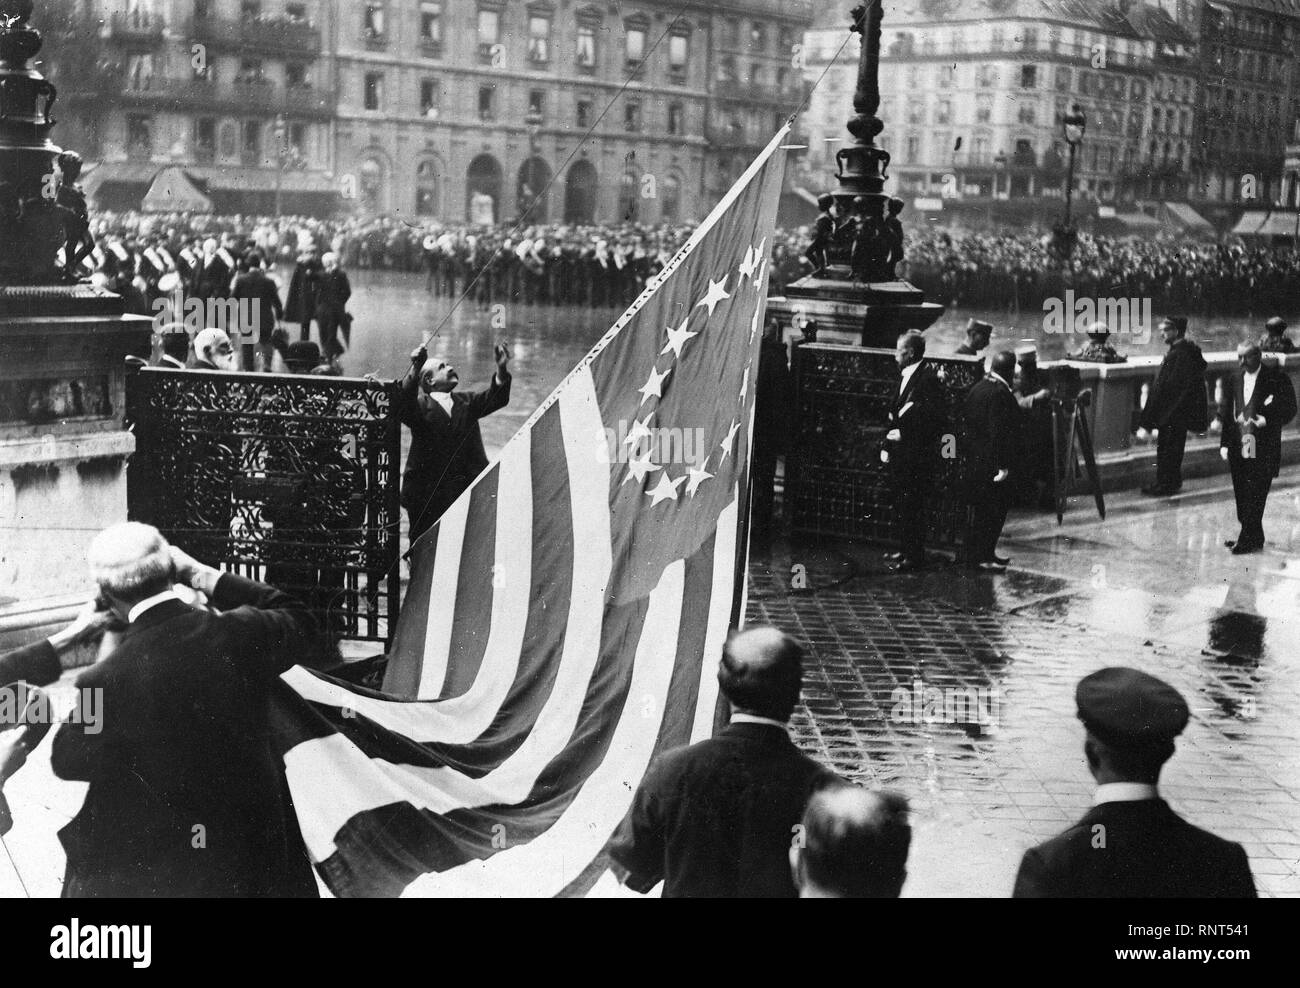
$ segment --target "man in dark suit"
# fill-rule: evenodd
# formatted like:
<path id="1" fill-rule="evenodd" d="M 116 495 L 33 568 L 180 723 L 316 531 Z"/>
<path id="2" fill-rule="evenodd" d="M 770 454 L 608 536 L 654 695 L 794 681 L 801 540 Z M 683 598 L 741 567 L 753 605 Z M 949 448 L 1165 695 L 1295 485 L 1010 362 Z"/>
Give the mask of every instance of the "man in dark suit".
<path id="1" fill-rule="evenodd" d="M 906 863 L 911 841 L 911 829 L 908 821 L 909 805 L 906 797 L 892 791 L 869 792 L 851 784 L 832 785 L 813 794 L 802 817 L 802 841 L 792 841 L 789 853 L 792 872 L 800 898 L 898 898 L 906 878 Z"/>
<path id="2" fill-rule="evenodd" d="M 895 524 L 901 546 L 894 571 L 907 572 L 924 566 L 925 503 L 939 453 L 939 442 L 944 423 L 942 390 L 934 372 L 924 363 L 925 337 L 915 329 L 899 337 L 895 357 L 900 368 L 900 385 L 889 414 L 889 429 L 882 444 L 880 455 L 890 474 Z"/>
<path id="3" fill-rule="evenodd" d="M 1263 365 L 1260 345 L 1246 342 L 1238 347 L 1239 368 L 1225 383 L 1218 416 L 1222 425 L 1220 454 L 1230 467 L 1241 531 L 1237 539 L 1227 543 L 1233 554 L 1247 554 L 1259 551 L 1265 544 L 1262 520 L 1271 483 L 1281 470 L 1281 429 L 1296 416 L 1296 397 L 1289 377 L 1280 368 Z"/>
<path id="4" fill-rule="evenodd" d="M 1084 752 L 1098 786 L 1093 807 L 1078 823 L 1051 840 L 1024 853 L 1013 894 L 1016 898 L 1248 898 L 1257 895 L 1244 848 L 1186 823 L 1157 793 L 1159 770 L 1174 752 L 1174 739 L 1185 727 L 1190 714 L 1181 694 L 1160 680 L 1128 667 L 1105 668 L 1084 678 L 1075 690 L 1078 715 L 1087 730 Z"/>
<path id="5" fill-rule="evenodd" d="M 241 320 L 249 320 L 248 324 L 239 326 L 240 336 L 245 344 L 256 343 L 262 358 L 262 370 L 270 371 L 272 358 L 271 336 L 284 313 L 276 285 L 264 270 L 264 262 L 260 253 L 252 252 L 248 257 L 248 271 L 235 279 L 232 297 L 241 300 Z M 247 306 L 248 312 L 242 311 Z"/>
<path id="6" fill-rule="evenodd" d="M 79 691 L 101 691 L 102 730 L 91 734 L 73 721 L 62 726 L 54 739 L 51 761 L 57 777 L 91 783 L 79 813 L 60 833 L 68 858 L 64 897 L 312 896 L 317 893 L 281 767 L 271 749 L 268 699 L 280 675 L 296 663 L 315 664 L 323 654 L 315 622 L 303 605 L 273 588 L 205 566 L 169 545 L 153 527 L 130 522 L 113 526 L 97 536 L 88 552 L 92 573 L 112 611 L 128 624 L 115 650 L 77 678 Z M 205 594 L 219 613 L 189 607 L 172 589 L 178 580 Z"/>
<path id="7" fill-rule="evenodd" d="M 1158 430 L 1157 447 L 1156 482 L 1142 491 L 1149 496 L 1165 497 L 1178 492 L 1182 485 L 1181 468 L 1188 431 L 1203 432 L 1208 426 L 1208 406 L 1205 383 L 1206 362 L 1198 345 L 1186 338 L 1187 322 L 1186 317 L 1174 316 L 1162 320 L 1159 327 L 1168 350 L 1141 413 L 1140 424 L 1146 430 Z"/>
<path id="8" fill-rule="evenodd" d="M 344 341 L 348 341 L 348 317 L 345 306 L 351 295 L 350 283 L 346 274 L 339 265 L 337 255 L 331 252 L 322 257 L 322 269 L 315 277 L 315 317 L 319 328 L 322 352 L 327 359 L 335 359 L 345 351 L 338 341 L 339 330 L 343 329 Z"/>
<path id="9" fill-rule="evenodd" d="M 219 246 L 216 238 L 208 238 L 203 245 L 203 255 L 194 270 L 192 287 L 190 293 L 199 299 L 225 299 L 230 297 L 232 279 L 234 274 L 235 262 L 227 249 Z"/>
<path id="10" fill-rule="evenodd" d="M 769 316 L 762 335 L 756 384 L 753 465 L 753 486 L 751 524 L 755 537 L 762 539 L 770 536 L 773 524 L 775 471 L 778 457 L 786 452 L 791 418 L 791 380 L 788 361 L 788 349 L 782 339 L 779 321 Z"/>
<path id="11" fill-rule="evenodd" d="M 971 389 L 964 403 L 964 451 L 967 503 L 970 513 L 965 562 L 969 568 L 989 571 L 1004 568 L 1010 560 L 996 555 L 996 546 L 1007 516 L 1009 500 L 1009 478 L 1015 456 L 1020 410 L 1011 387 L 1016 364 L 1013 352 L 1001 351 L 993 357 L 991 372 Z"/>
<path id="12" fill-rule="evenodd" d="M 411 445 L 403 475 L 401 500 L 409 515 L 409 544 L 413 545 L 463 493 L 488 464 L 478 420 L 505 406 L 509 402 L 511 378 L 508 368 L 509 352 L 500 342 L 494 348 L 497 370 L 488 388 L 468 394 L 454 391 L 460 381 L 456 369 L 442 357 L 428 358 L 425 347 L 413 350 L 411 368 L 401 382 L 396 406 L 399 419 L 411 430 Z"/>
<path id="13" fill-rule="evenodd" d="M 285 319 L 300 324 L 300 340 L 309 341 L 311 324 L 316 315 L 316 278 L 322 269 L 321 261 L 317 258 L 315 244 L 309 241 L 305 245 L 296 262 L 295 269 L 291 277 L 288 293 Z"/>
<path id="14" fill-rule="evenodd" d="M 627 887 L 644 894 L 663 880 L 663 897 L 787 898 L 796 896 L 787 853 L 809 798 L 818 788 L 837 782 L 835 775 L 799 751 L 788 736 L 787 723 L 799 699 L 802 679 L 802 648 L 774 627 L 758 627 L 733 635 L 726 644 L 718 674 L 721 690 L 734 708 L 730 725 L 714 738 L 665 753 L 651 763 L 634 796 L 632 804 L 606 849 Z"/>

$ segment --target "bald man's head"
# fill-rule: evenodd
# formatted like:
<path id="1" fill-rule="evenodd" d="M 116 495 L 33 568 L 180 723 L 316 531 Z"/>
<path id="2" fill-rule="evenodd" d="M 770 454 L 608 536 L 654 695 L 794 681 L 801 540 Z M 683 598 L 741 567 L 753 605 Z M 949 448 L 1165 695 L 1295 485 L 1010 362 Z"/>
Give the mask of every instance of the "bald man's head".
<path id="1" fill-rule="evenodd" d="M 838 784 L 819 791 L 810 798 L 802 823 L 802 841 L 795 842 L 790 855 L 795 881 L 803 897 L 897 898 L 906 879 L 906 863 L 911 837 L 908 800 L 900 794 L 888 791 L 872 792 L 847 784 Z"/>
<path id="2" fill-rule="evenodd" d="M 718 676 L 723 693 L 738 711 L 783 721 L 788 720 L 799 698 L 802 680 L 803 652 L 798 643 L 777 628 L 764 626 L 733 634 L 725 646 Z"/>
<path id="3" fill-rule="evenodd" d="M 1004 350 L 994 355 L 991 362 L 991 372 L 1009 383 L 1014 379 L 1016 364 L 1016 357 L 1012 351 Z"/>

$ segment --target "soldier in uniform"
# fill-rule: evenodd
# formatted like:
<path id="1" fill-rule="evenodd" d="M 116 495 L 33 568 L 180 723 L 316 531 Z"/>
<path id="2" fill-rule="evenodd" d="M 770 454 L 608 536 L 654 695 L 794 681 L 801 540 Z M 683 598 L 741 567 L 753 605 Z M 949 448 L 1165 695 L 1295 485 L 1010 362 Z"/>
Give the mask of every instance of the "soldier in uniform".
<path id="1" fill-rule="evenodd" d="M 1160 680 L 1131 668 L 1115 667 L 1100 670 L 1082 679 L 1076 690 L 1077 713 L 1086 730 L 1084 753 L 1097 786 L 1093 807 L 1075 826 L 1024 853 L 1012 896 L 1020 898 L 1254 898 L 1256 893 L 1244 848 L 1195 827 L 1177 815 L 1159 795 L 1157 785 L 1161 768 L 1174 752 L 1174 738 L 1182 732 L 1190 718 L 1188 706 L 1177 690 Z"/>
<path id="2" fill-rule="evenodd" d="M 993 331 L 992 324 L 971 318 L 968 322 L 966 329 L 966 342 L 958 347 L 956 351 L 957 355 L 965 355 L 976 356 L 989 345 Z"/>
<path id="3" fill-rule="evenodd" d="M 1051 393 L 1046 374 L 1037 366 L 1037 346 L 1029 340 L 1016 348 L 1017 374 L 1014 390 L 1021 413 L 1021 428 L 1020 469 L 1014 472 L 1016 502 L 1023 506 L 1049 506 L 1054 492 Z"/>
<path id="4" fill-rule="evenodd" d="M 1286 335 L 1287 323 L 1279 317 L 1274 316 L 1266 322 L 1266 331 L 1259 341 L 1260 351 L 1267 353 L 1294 353 L 1296 349 L 1294 342 Z"/>
<path id="5" fill-rule="evenodd" d="M 1069 354 L 1067 359 L 1083 362 L 1110 363 L 1126 362 L 1126 357 L 1119 355 L 1112 345 L 1108 341 L 1110 334 L 1108 327 L 1104 321 L 1097 321 L 1092 324 L 1087 335 L 1088 343 L 1078 350 Z"/>
<path id="6" fill-rule="evenodd" d="M 1173 315 L 1162 320 L 1160 328 L 1164 341 L 1169 348 L 1141 413 L 1140 424 L 1145 430 L 1158 430 L 1156 483 L 1141 492 L 1149 496 L 1167 496 L 1178 492 L 1182 486 L 1181 468 L 1188 431 L 1203 432 L 1208 426 L 1208 405 L 1205 386 L 1206 362 L 1198 345 L 1186 338 L 1187 318 Z"/>

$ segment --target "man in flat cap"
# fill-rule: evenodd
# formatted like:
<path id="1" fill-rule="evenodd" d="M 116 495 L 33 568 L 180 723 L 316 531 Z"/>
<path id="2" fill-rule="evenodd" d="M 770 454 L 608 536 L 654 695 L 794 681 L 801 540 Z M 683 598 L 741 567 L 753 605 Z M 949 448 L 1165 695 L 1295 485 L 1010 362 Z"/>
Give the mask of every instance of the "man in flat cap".
<path id="1" fill-rule="evenodd" d="M 1156 482 L 1142 491 L 1145 495 L 1163 497 L 1177 493 L 1182 487 L 1181 468 L 1188 431 L 1202 433 L 1208 428 L 1208 403 L 1205 381 L 1206 362 L 1198 345 L 1186 338 L 1187 318 L 1172 315 L 1162 320 L 1159 328 L 1168 350 L 1141 413 L 1140 424 L 1145 430 L 1158 430 L 1156 474 Z"/>
<path id="2" fill-rule="evenodd" d="M 1275 316 L 1269 319 L 1266 324 L 1265 333 L 1259 340 L 1259 346 L 1262 352 L 1269 353 L 1295 353 L 1296 347 L 1293 341 L 1286 335 L 1287 323 L 1279 317 Z"/>
<path id="3" fill-rule="evenodd" d="M 1296 415 L 1296 397 L 1289 376 L 1278 367 L 1264 365 L 1260 347 L 1253 343 L 1242 343 L 1237 350 L 1239 368 L 1225 380 L 1218 414 L 1222 425 L 1220 455 L 1230 466 L 1238 517 L 1241 527 L 1239 537 L 1227 544 L 1233 554 L 1240 555 L 1260 551 L 1265 543 L 1262 521 L 1271 484 L 1280 472 L 1282 430 Z"/>
<path id="4" fill-rule="evenodd" d="M 1093 807 L 1079 822 L 1056 837 L 1024 853 L 1012 897 L 1023 898 L 1248 898 L 1257 895 L 1243 847 L 1215 836 L 1186 822 L 1158 795 L 1157 784 L 1161 768 L 1174 751 L 1174 738 L 1185 728 L 1190 714 L 1181 694 L 1161 680 L 1130 668 L 1111 666 L 1083 678 L 1075 691 L 1078 714 L 1086 729 L 1085 756 L 1098 785 Z"/>
<path id="5" fill-rule="evenodd" d="M 838 781 L 834 774 L 799 751 L 788 735 L 787 723 L 800 697 L 802 678 L 802 649 L 793 639 L 772 627 L 757 627 L 732 635 L 725 645 L 718 673 L 719 685 L 732 707 L 731 724 L 716 737 L 665 753 L 652 762 L 607 850 L 625 886 L 643 894 L 663 880 L 663 897 L 762 898 L 796 896 L 788 852 L 808 801 L 813 792 Z"/>
<path id="6" fill-rule="evenodd" d="M 989 345 L 993 331 L 992 324 L 971 318 L 968 322 L 966 329 L 966 341 L 956 349 L 956 354 L 976 356 Z"/>

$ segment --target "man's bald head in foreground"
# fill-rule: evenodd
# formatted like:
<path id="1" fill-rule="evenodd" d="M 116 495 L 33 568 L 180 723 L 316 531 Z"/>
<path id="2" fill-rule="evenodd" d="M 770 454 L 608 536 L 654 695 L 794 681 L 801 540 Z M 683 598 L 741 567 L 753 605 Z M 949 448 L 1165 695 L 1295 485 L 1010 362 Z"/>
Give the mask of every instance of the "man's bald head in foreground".
<path id="1" fill-rule="evenodd" d="M 849 784 L 836 784 L 813 793 L 804 814 L 801 830 L 789 853 L 794 880 L 801 897 L 898 898 L 906 877 L 906 862 L 911 840 L 907 799 L 892 791 L 871 792 Z"/>
<path id="2" fill-rule="evenodd" d="M 733 634 L 726 643 L 718 674 L 721 689 L 736 711 L 783 721 L 788 720 L 799 699 L 802 681 L 803 650 L 794 639 L 773 627 L 762 626 Z"/>

